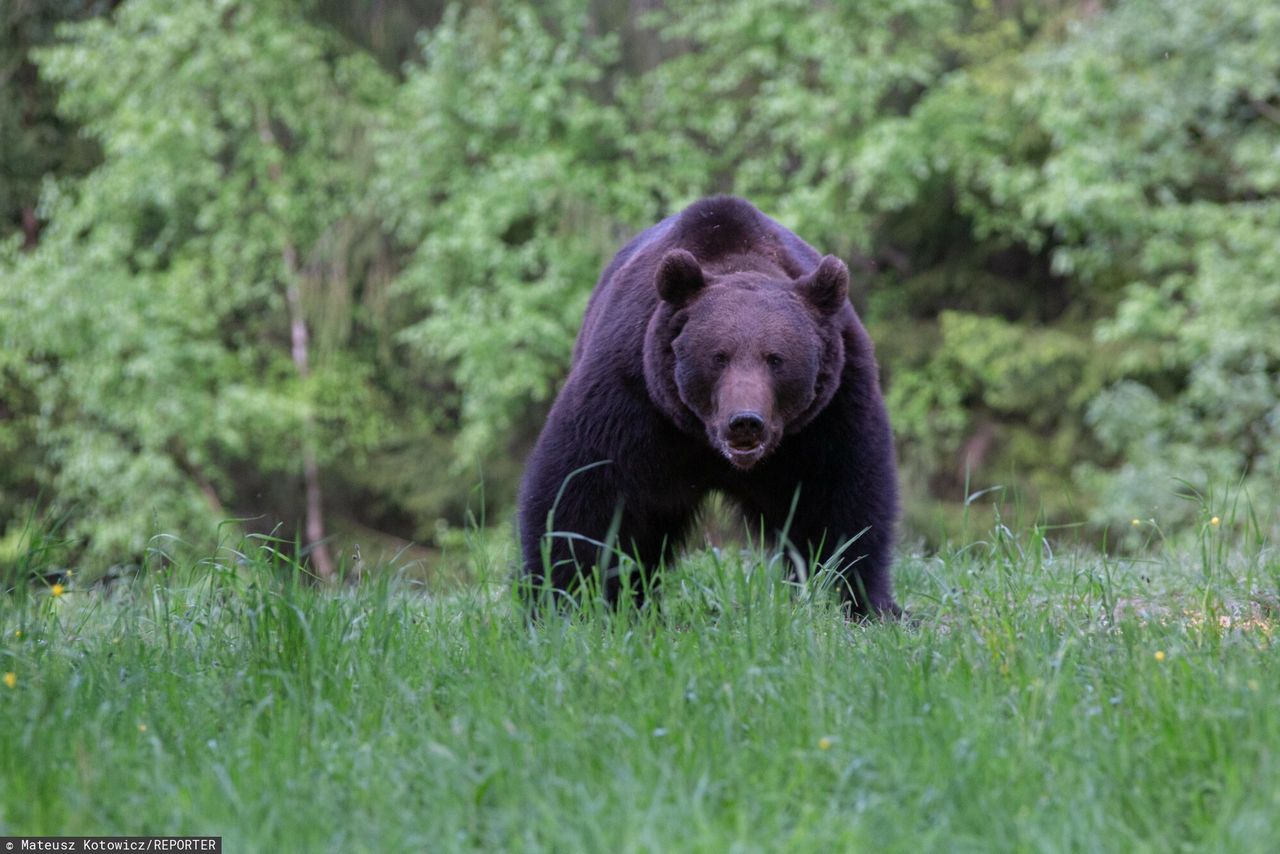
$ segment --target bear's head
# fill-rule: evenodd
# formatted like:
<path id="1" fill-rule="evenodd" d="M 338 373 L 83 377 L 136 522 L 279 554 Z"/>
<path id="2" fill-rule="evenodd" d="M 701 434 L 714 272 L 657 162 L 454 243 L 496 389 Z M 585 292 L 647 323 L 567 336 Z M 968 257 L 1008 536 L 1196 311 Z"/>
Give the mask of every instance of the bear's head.
<path id="1" fill-rule="evenodd" d="M 712 447 L 740 470 L 749 470 L 776 449 L 785 435 L 804 427 L 829 403 L 839 383 L 844 357 L 842 327 L 847 321 L 849 272 L 835 256 L 825 256 L 814 271 L 797 279 L 779 279 L 757 272 L 738 272 L 711 278 L 690 252 L 678 248 L 664 254 L 654 276 L 660 301 L 649 326 L 645 350 L 646 383 L 659 406 L 687 432 L 703 432 Z"/>

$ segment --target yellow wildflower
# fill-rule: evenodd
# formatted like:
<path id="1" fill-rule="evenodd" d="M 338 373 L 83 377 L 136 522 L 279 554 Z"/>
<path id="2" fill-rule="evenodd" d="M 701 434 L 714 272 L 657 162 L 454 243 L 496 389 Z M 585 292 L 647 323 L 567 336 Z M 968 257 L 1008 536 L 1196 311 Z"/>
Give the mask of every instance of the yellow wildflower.
<path id="1" fill-rule="evenodd" d="M 15 688 L 17 683 L 17 678 L 15 672 L 5 672 L 3 676 L 3 682 L 5 686 L 11 689 Z"/>
<path id="2" fill-rule="evenodd" d="M 1166 653 L 1162 650 L 1157 650 L 1154 655 L 1156 662 L 1163 662 L 1166 657 Z"/>
<path id="3" fill-rule="evenodd" d="M 147 732 L 148 726 L 144 723 L 140 723 L 138 726 L 138 731 L 143 733 Z"/>
<path id="4" fill-rule="evenodd" d="M 56 598 L 62 596 L 65 591 L 65 589 L 63 585 L 59 583 L 54 583 L 50 589 L 50 594 Z"/>
<path id="5" fill-rule="evenodd" d="M 1221 521 L 1219 516 L 1213 516 L 1210 521 L 1210 525 L 1214 527 L 1218 527 Z"/>
<path id="6" fill-rule="evenodd" d="M 823 736 L 819 741 L 818 745 L 821 750 L 828 750 L 832 747 L 832 742 L 831 738 Z"/>
<path id="7" fill-rule="evenodd" d="M 1141 523 L 1140 519 L 1135 518 L 1131 520 L 1131 525 L 1136 528 L 1136 527 L 1140 527 Z"/>

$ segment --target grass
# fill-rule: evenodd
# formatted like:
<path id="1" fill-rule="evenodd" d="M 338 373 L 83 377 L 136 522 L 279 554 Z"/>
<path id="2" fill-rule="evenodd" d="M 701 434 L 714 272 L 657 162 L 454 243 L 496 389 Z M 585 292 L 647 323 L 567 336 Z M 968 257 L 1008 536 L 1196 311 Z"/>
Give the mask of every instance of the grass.
<path id="1" fill-rule="evenodd" d="M 667 576 L 661 611 L 590 613 L 529 626 L 500 585 L 478 584 L 444 597 L 385 573 L 355 588 L 324 592 L 298 583 L 287 561 L 264 542 L 102 589 L 10 594 L 0 605 L 0 671 L 13 674 L 13 688 L 0 683 L 0 834 L 218 834 L 228 850 L 935 850 L 1273 851 L 1280 832 L 1279 555 L 1268 545 L 1217 547 L 1227 528 L 1205 526 L 1195 548 L 1129 563 L 1082 553 L 1053 555 L 1038 529 L 1016 536 L 1003 528 L 965 549 L 899 561 L 899 592 L 918 624 L 847 624 L 826 598 L 781 582 L 764 557 L 699 552 Z"/>

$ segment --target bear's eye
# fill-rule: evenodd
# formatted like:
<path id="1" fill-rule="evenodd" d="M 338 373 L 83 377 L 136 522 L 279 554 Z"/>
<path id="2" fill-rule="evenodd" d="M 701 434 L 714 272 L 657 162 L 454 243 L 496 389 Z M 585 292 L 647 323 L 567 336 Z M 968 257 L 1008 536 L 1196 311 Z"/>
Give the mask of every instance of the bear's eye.
<path id="1" fill-rule="evenodd" d="M 784 361 L 781 355 L 774 353 L 768 353 L 765 357 L 766 364 L 771 368 L 775 369 L 780 367 Z"/>
<path id="2" fill-rule="evenodd" d="M 727 353 L 723 352 L 717 352 L 712 357 L 712 362 L 715 367 L 722 368 L 728 364 L 729 360 Z"/>

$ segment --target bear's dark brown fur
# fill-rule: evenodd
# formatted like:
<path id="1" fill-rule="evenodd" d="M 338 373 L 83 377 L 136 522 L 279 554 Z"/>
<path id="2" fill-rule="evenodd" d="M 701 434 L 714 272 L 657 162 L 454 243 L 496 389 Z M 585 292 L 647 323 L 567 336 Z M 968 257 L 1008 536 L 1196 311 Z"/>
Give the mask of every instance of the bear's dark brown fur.
<path id="1" fill-rule="evenodd" d="M 528 463 L 519 496 L 524 582 L 570 592 L 593 567 L 609 566 L 603 589 L 611 602 L 622 592 L 617 559 L 601 559 L 605 541 L 636 560 L 641 570 L 630 575 L 633 595 L 683 540 L 706 493 L 719 489 L 739 503 L 753 523 L 785 536 L 804 558 L 838 572 L 842 597 L 853 613 L 896 613 L 889 572 L 897 498 L 895 453 L 872 345 L 847 298 L 848 270 L 842 262 L 815 249 L 740 198 L 705 198 L 638 235 L 605 268 L 588 305 L 568 376 Z"/>

